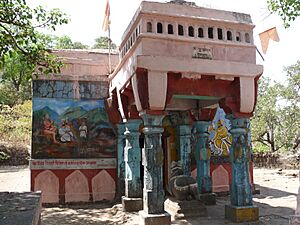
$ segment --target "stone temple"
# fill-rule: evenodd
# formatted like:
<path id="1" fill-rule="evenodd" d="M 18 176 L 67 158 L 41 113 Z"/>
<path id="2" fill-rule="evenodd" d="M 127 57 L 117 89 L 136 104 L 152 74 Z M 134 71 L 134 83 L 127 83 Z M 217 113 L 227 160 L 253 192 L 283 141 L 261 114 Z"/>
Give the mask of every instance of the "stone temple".
<path id="1" fill-rule="evenodd" d="M 236 222 L 258 220 L 258 208 L 252 204 L 252 193 L 255 189 L 253 181 L 253 169 L 251 159 L 251 150 L 250 119 L 254 111 L 257 94 L 257 82 L 263 71 L 263 67 L 256 64 L 256 47 L 253 42 L 253 26 L 250 15 L 200 7 L 192 3 L 183 1 L 172 1 L 168 3 L 160 3 L 143 1 L 136 12 L 125 31 L 118 51 L 112 52 L 111 57 L 113 72 L 109 74 L 108 57 L 108 50 L 67 50 L 53 51 L 64 61 L 65 65 L 60 74 L 35 79 L 33 83 L 33 117 L 31 175 L 31 190 L 42 190 L 42 202 L 48 203 L 95 202 L 105 200 L 112 201 L 121 200 L 125 211 L 139 211 L 142 224 L 170 224 L 170 213 L 165 211 L 164 202 L 169 198 L 168 187 L 172 173 L 171 164 L 179 161 L 184 175 L 193 177 L 196 181 L 198 200 L 206 204 L 215 204 L 215 193 L 229 193 L 231 202 L 224 208 L 226 218 Z"/>

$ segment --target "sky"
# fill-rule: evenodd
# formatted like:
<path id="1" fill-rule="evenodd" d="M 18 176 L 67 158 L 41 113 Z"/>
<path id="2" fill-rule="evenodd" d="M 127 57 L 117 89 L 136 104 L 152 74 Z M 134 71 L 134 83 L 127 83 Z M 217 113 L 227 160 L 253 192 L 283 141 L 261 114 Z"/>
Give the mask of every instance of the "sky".
<path id="1" fill-rule="evenodd" d="M 280 42 L 276 42 L 270 41 L 269 47 L 267 53 L 263 56 L 265 60 L 264 62 L 257 53 L 257 64 L 264 65 L 264 76 L 270 77 L 274 81 L 285 82 L 285 75 L 283 71 L 283 67 L 295 64 L 300 58 L 299 38 L 300 36 L 300 18 L 298 18 L 292 23 L 290 28 L 285 29 L 281 20 L 278 15 L 270 15 L 267 8 L 266 0 L 210 0 L 193 0 L 198 6 L 218 9 L 246 13 L 250 14 L 253 22 L 256 26 L 254 29 L 254 39 L 258 49 L 262 52 L 258 34 L 263 31 L 276 26 L 280 38 Z M 30 6 L 42 5 L 49 9 L 54 8 L 59 8 L 68 15 L 71 20 L 69 24 L 58 27 L 56 31 L 50 33 L 58 36 L 67 35 L 71 37 L 73 41 L 79 41 L 85 44 L 93 45 L 94 39 L 100 36 L 108 36 L 102 30 L 102 23 L 104 15 L 106 0 L 45 0 L 41 1 L 35 0 L 27 0 Z M 111 40 L 118 45 L 120 44 L 122 35 L 132 18 L 135 12 L 142 0 L 109 0 L 111 11 Z M 154 0 L 157 2 L 166 2 L 166 0 Z"/>

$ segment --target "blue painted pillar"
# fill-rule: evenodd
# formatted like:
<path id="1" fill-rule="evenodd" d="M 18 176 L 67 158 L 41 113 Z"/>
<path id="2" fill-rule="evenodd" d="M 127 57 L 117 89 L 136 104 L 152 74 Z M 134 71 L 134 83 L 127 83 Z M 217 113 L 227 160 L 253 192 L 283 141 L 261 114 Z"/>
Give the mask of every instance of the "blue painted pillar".
<path id="1" fill-rule="evenodd" d="M 121 123 L 119 124 L 117 124 L 117 130 L 118 134 L 117 143 L 118 164 L 117 163 L 118 182 L 118 195 L 119 197 L 124 195 L 125 193 L 125 169 L 124 156 L 125 138 L 124 134 L 125 130 L 125 124 Z"/>
<path id="2" fill-rule="evenodd" d="M 210 152 L 208 142 L 209 144 L 209 137 L 208 128 L 211 123 L 210 121 L 195 121 L 194 125 L 196 132 L 196 140 L 195 157 L 197 165 L 197 178 L 198 190 L 199 194 L 211 193 L 212 191 L 212 182 L 210 174 Z"/>
<path id="3" fill-rule="evenodd" d="M 126 124 L 126 130 L 124 134 L 126 138 L 126 144 L 124 153 L 125 169 L 125 196 L 128 198 L 137 198 L 142 197 L 142 190 L 140 174 L 141 148 L 140 150 L 139 139 L 140 133 L 139 128 L 142 121 L 138 119 L 130 119 Z"/>
<path id="4" fill-rule="evenodd" d="M 225 218 L 235 222 L 240 222 L 257 221 L 259 218 L 259 208 L 253 205 L 252 198 L 252 191 L 249 179 L 249 164 L 251 156 L 251 149 L 250 136 L 247 130 L 247 126 L 250 120 L 246 118 L 236 118 L 230 114 L 226 116 L 231 122 L 231 128 L 230 132 L 232 136 L 232 144 L 230 148 L 230 158 L 232 165 L 232 182 L 230 188 L 230 195 L 231 205 L 225 205 Z"/>
<path id="5" fill-rule="evenodd" d="M 164 116 L 158 115 L 140 114 L 144 122 L 144 126 L 143 131 L 145 139 L 145 144 L 142 153 L 142 163 L 144 167 L 144 178 L 143 201 L 143 209 L 144 213 L 149 214 L 159 214 L 164 213 L 164 199 L 163 176 L 163 165 L 164 159 L 162 146 L 161 139 L 162 134 L 164 130 L 162 127 L 162 120 Z"/>
<path id="6" fill-rule="evenodd" d="M 183 170 L 184 175 L 186 175 L 190 176 L 191 174 L 191 159 L 190 155 L 191 151 L 191 129 L 190 125 L 179 125 L 177 129 L 178 131 L 179 140 L 180 150 L 180 160 Z"/>
<path id="7" fill-rule="evenodd" d="M 226 116 L 231 122 L 231 128 L 230 132 L 232 136 L 232 144 L 230 148 L 230 159 L 232 163 L 232 183 L 230 189 L 231 205 L 236 206 L 252 206 L 252 191 L 249 178 L 249 164 L 251 157 L 251 145 L 250 141 L 248 137 L 247 128 L 247 124 L 249 123 L 249 119 L 245 118 L 236 118 L 231 115 Z"/>

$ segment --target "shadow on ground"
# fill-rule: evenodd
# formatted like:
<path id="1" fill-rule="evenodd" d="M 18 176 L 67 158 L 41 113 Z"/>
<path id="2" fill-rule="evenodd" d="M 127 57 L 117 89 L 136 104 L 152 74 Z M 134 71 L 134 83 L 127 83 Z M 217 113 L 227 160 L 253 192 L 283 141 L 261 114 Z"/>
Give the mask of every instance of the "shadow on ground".
<path id="1" fill-rule="evenodd" d="M 173 220 L 171 224 L 184 225 L 225 225 L 223 224 L 232 225 L 236 225 L 240 224 L 247 225 L 288 225 L 289 216 L 294 214 L 294 210 L 292 208 L 281 205 L 277 207 L 272 206 L 269 201 L 273 201 L 276 197 L 279 202 L 281 198 L 285 198 L 291 196 L 295 199 L 295 194 L 267 187 L 259 186 L 261 194 L 254 196 L 254 204 L 260 208 L 260 217 L 258 222 L 234 223 L 224 219 L 224 206 L 230 202 L 229 197 L 217 197 L 217 205 L 213 206 L 207 206 L 208 212 L 208 217 L 197 217 L 180 220 Z M 124 213 L 122 210 L 122 206 L 119 204 L 113 206 L 107 203 L 105 204 L 98 204 L 78 205 L 64 206 L 48 208 L 44 208 L 42 214 L 42 225 L 55 225 L 59 224 L 68 225 L 77 225 L 81 224 L 92 225 L 104 225 L 139 224 L 139 218 L 138 213 Z"/>

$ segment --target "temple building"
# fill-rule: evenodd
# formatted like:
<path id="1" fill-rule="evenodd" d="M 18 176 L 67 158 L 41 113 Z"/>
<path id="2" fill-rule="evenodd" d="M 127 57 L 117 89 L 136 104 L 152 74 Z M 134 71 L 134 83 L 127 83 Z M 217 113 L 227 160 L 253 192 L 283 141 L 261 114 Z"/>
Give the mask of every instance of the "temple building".
<path id="1" fill-rule="evenodd" d="M 184 1 L 172 1 L 168 3 L 160 3 L 143 1 L 136 12 L 124 33 L 118 52 L 112 52 L 111 60 L 114 71 L 109 75 L 108 56 L 107 51 L 77 50 L 61 50 L 54 53 L 60 56 L 66 65 L 59 74 L 34 80 L 33 85 L 33 128 L 32 141 L 31 184 L 32 190 L 42 190 L 44 203 L 82 202 L 121 199 L 125 211 L 140 211 L 141 224 L 171 224 L 170 214 L 165 211 L 164 203 L 168 196 L 168 186 L 172 173 L 171 166 L 173 162 L 179 161 L 184 175 L 196 178 L 198 198 L 206 204 L 215 204 L 216 192 L 230 192 L 230 204 L 225 206 L 225 218 L 236 222 L 258 220 L 258 208 L 252 203 L 252 193 L 254 189 L 251 150 L 250 119 L 254 111 L 257 94 L 257 82 L 263 71 L 263 67 L 256 64 L 256 47 L 253 42 L 253 26 L 250 15 L 200 7 Z"/>

